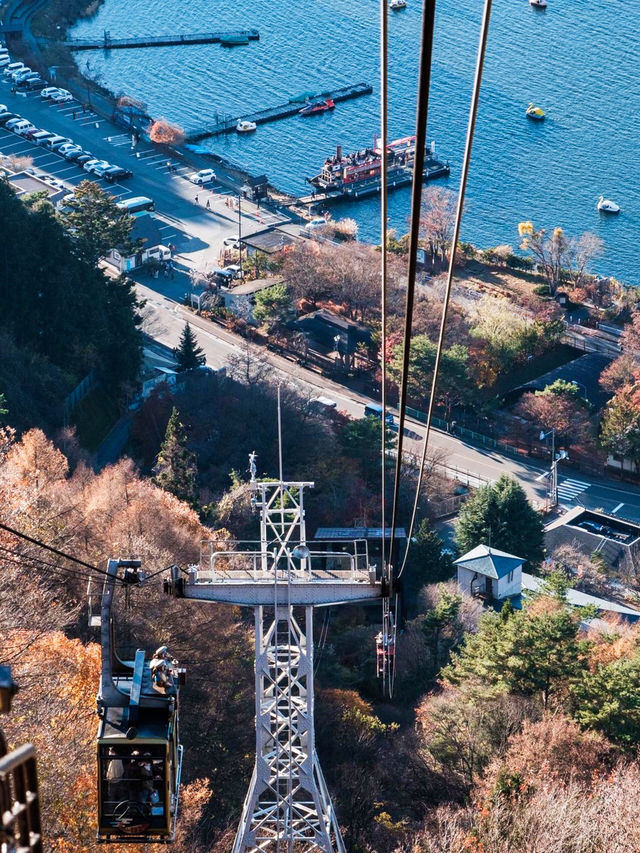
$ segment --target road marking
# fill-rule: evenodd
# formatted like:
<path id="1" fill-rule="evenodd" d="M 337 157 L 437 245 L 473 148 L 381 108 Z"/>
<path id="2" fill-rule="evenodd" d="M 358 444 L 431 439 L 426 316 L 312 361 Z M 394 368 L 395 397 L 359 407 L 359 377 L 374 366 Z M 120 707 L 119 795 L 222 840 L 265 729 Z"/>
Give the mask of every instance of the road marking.
<path id="1" fill-rule="evenodd" d="M 573 501 L 580 494 L 589 488 L 591 484 L 586 482 L 570 479 L 565 479 L 558 484 L 558 497 L 568 501 Z"/>
<path id="2" fill-rule="evenodd" d="M 621 502 L 612 510 L 611 511 L 612 514 L 616 514 L 625 504 L 625 502 Z"/>

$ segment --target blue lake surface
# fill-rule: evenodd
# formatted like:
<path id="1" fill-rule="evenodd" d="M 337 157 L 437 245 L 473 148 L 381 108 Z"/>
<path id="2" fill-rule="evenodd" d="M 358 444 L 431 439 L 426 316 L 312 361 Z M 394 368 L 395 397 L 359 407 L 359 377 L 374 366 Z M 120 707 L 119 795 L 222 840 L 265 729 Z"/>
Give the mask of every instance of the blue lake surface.
<path id="1" fill-rule="evenodd" d="M 517 222 L 530 218 L 537 227 L 562 226 L 570 236 L 591 230 L 604 240 L 604 252 L 594 265 L 596 271 L 640 285 L 637 257 L 640 217 L 640 0 L 549 0 L 547 11 L 534 10 L 526 0 L 495 0 L 461 237 L 478 245 L 517 244 Z M 71 35 L 121 36 L 259 28 L 261 41 L 233 49 L 204 45 L 77 53 L 79 65 L 88 65 L 111 90 L 141 97 L 154 117 L 165 116 L 189 131 L 215 121 L 224 114 L 237 115 L 284 102 L 303 91 L 336 88 L 361 81 L 373 84 L 374 94 L 338 105 L 334 111 L 308 118 L 294 117 L 262 126 L 252 135 L 231 134 L 202 144 L 255 173 L 265 172 L 274 185 L 300 195 L 310 190 L 304 179 L 317 173 L 326 156 L 340 143 L 346 151 L 370 145 L 379 126 L 379 10 L 376 0 L 293 0 L 284 4 L 266 0 L 235 0 L 234 4 L 197 0 L 106 0 L 96 16 L 77 25 Z M 441 182 L 456 190 L 458 185 L 482 7 L 482 0 L 442 0 L 438 3 L 428 138 L 435 140 L 439 155 L 451 163 L 451 177 Z M 421 9 L 419 0 L 409 0 L 405 11 L 390 13 L 390 138 L 413 134 Z M 361 239 L 376 241 L 379 234 L 379 201 L 375 198 L 338 207 L 334 213 L 358 220 Z M 409 188 L 390 194 L 391 225 L 403 232 L 409 212 Z M 614 199 L 623 209 L 618 217 L 607 217 L 596 212 L 599 194 Z M 547 121 L 535 124 L 524 117 L 530 100 L 546 109 Z"/>

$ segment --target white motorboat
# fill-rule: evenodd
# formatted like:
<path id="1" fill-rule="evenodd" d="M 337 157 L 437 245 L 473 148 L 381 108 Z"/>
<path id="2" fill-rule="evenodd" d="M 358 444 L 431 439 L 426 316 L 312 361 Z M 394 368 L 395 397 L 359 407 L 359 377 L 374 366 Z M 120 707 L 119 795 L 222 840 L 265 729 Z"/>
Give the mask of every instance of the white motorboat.
<path id="1" fill-rule="evenodd" d="M 400 10 L 406 8 L 407 5 L 406 0 L 391 0 L 389 6 L 391 10 Z"/>
<path id="2" fill-rule="evenodd" d="M 236 127 L 236 131 L 239 133 L 246 133 L 255 131 L 257 127 L 256 123 L 251 121 L 245 120 L 238 120 Z"/>
<path id="3" fill-rule="evenodd" d="M 597 210 L 600 212 L 615 214 L 619 213 L 621 209 L 616 203 L 609 199 L 605 199 L 602 195 L 599 198 L 597 205 Z"/>
<path id="4" fill-rule="evenodd" d="M 534 8 L 543 9 L 547 7 L 547 0 L 529 0 L 529 4 Z"/>

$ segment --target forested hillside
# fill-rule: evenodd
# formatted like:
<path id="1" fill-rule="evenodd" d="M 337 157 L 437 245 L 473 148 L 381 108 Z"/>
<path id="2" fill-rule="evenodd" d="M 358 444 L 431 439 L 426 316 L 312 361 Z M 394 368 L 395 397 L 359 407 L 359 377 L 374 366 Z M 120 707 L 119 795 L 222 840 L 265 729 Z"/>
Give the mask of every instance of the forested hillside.
<path id="1" fill-rule="evenodd" d="M 399 680 L 395 698 L 381 705 L 374 677 L 373 624 L 360 608 L 342 608 L 326 625 L 328 641 L 320 642 L 317 707 L 318 748 L 350 852 L 361 853 L 479 853 L 487 850 L 546 853 L 639 849 L 637 790 L 640 775 L 636 754 L 640 739 L 640 629 L 610 622 L 585 635 L 580 626 L 584 614 L 565 607 L 563 578 L 552 574 L 545 592 L 520 611 L 480 614 L 478 602 L 462 598 L 453 585 L 432 585 L 413 595 L 413 612 L 398 641 Z M 132 591 L 120 614 L 123 644 L 166 644 L 189 670 L 181 711 L 186 760 L 177 853 L 228 853 L 253 761 L 253 681 L 251 623 L 239 610 L 166 598 L 162 592 L 162 569 L 175 561 L 183 566 L 197 559 L 200 538 L 228 536 L 224 528 L 206 529 L 192 509 L 139 475 L 128 459 L 97 474 L 87 467 L 76 444 L 67 437 L 64 454 L 36 429 L 16 441 L 4 430 L 0 468 L 0 502 L 3 522 L 100 567 L 109 556 L 139 556 L 148 571 L 161 573 L 146 586 Z M 48 850 L 82 853 L 95 849 L 95 696 L 99 673 L 99 648 L 86 626 L 86 574 L 78 567 L 4 533 L 0 537 L 3 590 L 0 607 L 0 661 L 11 664 L 22 689 L 4 726 L 11 745 L 32 741 L 38 748 Z M 429 553 L 428 538 L 422 530 L 421 556 Z"/>
<path id="2" fill-rule="evenodd" d="M 108 278 L 64 228 L 49 203 L 36 196 L 23 203 L 5 181 L 0 181 L 0 348 L 0 393 L 4 393 L 14 427 L 21 428 L 37 425 L 57 426 L 62 423 L 62 400 L 90 371 L 96 371 L 115 395 L 124 384 L 137 381 L 141 356 L 141 342 L 135 315 L 136 298 L 130 280 Z"/>

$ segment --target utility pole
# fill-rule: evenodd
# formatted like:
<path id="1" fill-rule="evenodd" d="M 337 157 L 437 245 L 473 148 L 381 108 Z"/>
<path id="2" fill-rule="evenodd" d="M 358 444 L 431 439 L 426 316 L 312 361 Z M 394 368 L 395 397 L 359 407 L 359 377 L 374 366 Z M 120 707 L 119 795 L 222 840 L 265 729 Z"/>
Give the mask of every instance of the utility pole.
<path id="1" fill-rule="evenodd" d="M 345 848 L 315 748 L 314 707 L 313 613 L 314 607 L 379 600 L 382 593 L 374 566 L 369 565 L 367 543 L 361 540 L 346 543 L 307 543 L 304 503 L 305 490 L 314 486 L 313 482 L 290 482 L 283 478 L 281 452 L 278 481 L 258 481 L 255 455 L 249 455 L 251 502 L 260 515 L 260 545 L 237 543 L 237 550 L 219 551 L 220 543 L 204 543 L 200 566 L 190 568 L 187 580 L 183 579 L 178 568 L 173 568 L 167 590 L 178 597 L 253 607 L 255 628 L 256 760 L 233 847 L 233 853 L 316 853 L 345 853 Z"/>
<path id="2" fill-rule="evenodd" d="M 242 267 L 242 222 L 241 199 L 241 194 L 239 191 L 238 196 L 238 237 L 239 263 L 240 267 Z"/>

